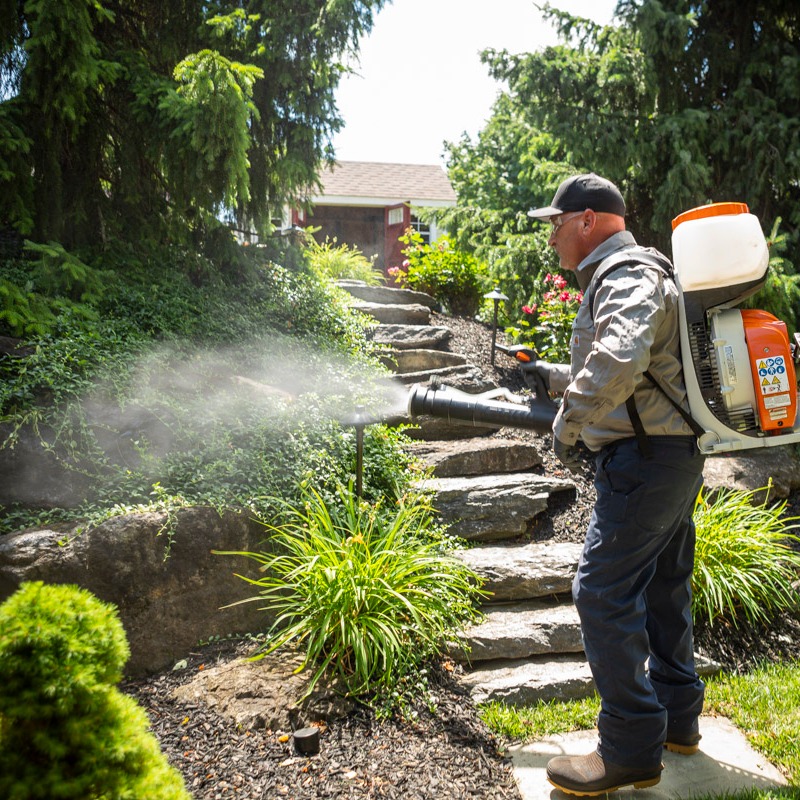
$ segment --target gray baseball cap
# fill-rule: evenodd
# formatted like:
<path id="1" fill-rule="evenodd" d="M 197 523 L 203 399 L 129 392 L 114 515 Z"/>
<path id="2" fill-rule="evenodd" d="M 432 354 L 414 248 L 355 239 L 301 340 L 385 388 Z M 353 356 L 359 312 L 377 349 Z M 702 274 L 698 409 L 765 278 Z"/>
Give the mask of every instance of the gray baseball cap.
<path id="1" fill-rule="evenodd" d="M 529 210 L 527 215 L 538 219 L 556 216 L 566 213 L 590 209 L 599 213 L 609 213 L 624 217 L 626 210 L 624 200 L 619 190 L 612 182 L 593 173 L 589 173 L 571 177 L 563 181 L 557 190 L 549 207 Z"/>

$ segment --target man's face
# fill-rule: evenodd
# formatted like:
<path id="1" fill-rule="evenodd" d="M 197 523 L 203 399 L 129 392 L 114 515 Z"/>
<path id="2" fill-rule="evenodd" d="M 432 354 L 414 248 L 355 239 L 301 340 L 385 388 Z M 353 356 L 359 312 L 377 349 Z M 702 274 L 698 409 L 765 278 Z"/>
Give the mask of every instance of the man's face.
<path id="1" fill-rule="evenodd" d="M 558 253 L 561 267 L 570 271 L 574 271 L 586 255 L 584 238 L 580 234 L 581 227 L 585 221 L 586 211 L 565 213 L 549 219 L 552 227 L 548 243 Z"/>

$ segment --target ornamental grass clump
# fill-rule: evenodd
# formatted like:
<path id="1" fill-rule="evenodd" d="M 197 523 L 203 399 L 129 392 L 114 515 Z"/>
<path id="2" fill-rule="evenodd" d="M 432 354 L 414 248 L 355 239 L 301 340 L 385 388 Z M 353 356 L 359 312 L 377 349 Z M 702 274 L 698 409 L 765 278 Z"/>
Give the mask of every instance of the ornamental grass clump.
<path id="1" fill-rule="evenodd" d="M 764 624 L 783 611 L 797 607 L 800 598 L 796 587 L 800 570 L 800 539 L 789 531 L 798 527 L 797 517 L 784 518 L 786 501 L 769 506 L 767 496 L 761 504 L 753 504 L 755 491 L 719 490 L 711 500 L 701 493 L 696 504 L 694 517 L 697 533 L 695 564 L 692 582 L 694 617 L 713 625 L 715 620 L 725 620 L 737 626 L 742 619 L 751 624 Z"/>
<path id="2" fill-rule="evenodd" d="M 57 586 L 27 582 L 0 606 L 0 796 L 5 800 L 117 800 L 128 798 L 157 798 L 161 800 L 192 800 L 179 773 L 170 767 L 149 727 L 147 716 L 131 697 L 123 695 L 116 687 L 129 654 L 128 643 L 114 607 L 103 603 L 87 591 L 74 586 Z"/>
<path id="3" fill-rule="evenodd" d="M 264 602 L 264 609 L 278 616 L 256 657 L 261 657 L 291 643 L 304 649 L 303 668 L 314 670 L 308 694 L 324 675 L 349 696 L 385 700 L 411 670 L 441 651 L 462 625 L 478 616 L 472 601 L 481 594 L 478 577 L 460 561 L 444 552 L 441 536 L 437 537 L 431 505 L 420 497 L 400 500 L 393 511 L 358 500 L 351 487 L 340 486 L 334 499 L 326 502 L 318 492 L 307 489 L 303 506 L 289 508 L 281 525 L 269 526 L 274 554 L 245 552 L 227 555 L 243 555 L 260 562 L 263 577 L 252 579 L 240 576 L 260 590 L 257 596 L 249 599 Z"/>
<path id="4" fill-rule="evenodd" d="M 383 275 L 374 265 L 375 256 L 368 258 L 356 247 L 338 243 L 336 238 L 331 239 L 326 237 L 324 243 L 319 243 L 309 236 L 307 247 L 305 252 L 312 272 L 320 278 L 336 281 L 346 279 L 362 281 L 368 285 L 375 286 L 382 285 L 384 281 Z"/>

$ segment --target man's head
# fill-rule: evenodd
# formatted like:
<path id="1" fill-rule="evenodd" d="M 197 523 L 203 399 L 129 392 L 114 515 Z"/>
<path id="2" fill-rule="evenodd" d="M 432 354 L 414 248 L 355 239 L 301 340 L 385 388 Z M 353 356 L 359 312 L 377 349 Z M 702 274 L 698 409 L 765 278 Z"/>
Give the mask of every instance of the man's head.
<path id="1" fill-rule="evenodd" d="M 614 234 L 625 229 L 625 203 L 619 190 L 613 183 L 593 173 L 569 177 L 558 188 L 549 207 L 528 211 L 529 216 L 550 222 L 554 226 L 548 243 L 558 252 L 562 269 L 575 270 L 580 262 L 601 243 Z"/>

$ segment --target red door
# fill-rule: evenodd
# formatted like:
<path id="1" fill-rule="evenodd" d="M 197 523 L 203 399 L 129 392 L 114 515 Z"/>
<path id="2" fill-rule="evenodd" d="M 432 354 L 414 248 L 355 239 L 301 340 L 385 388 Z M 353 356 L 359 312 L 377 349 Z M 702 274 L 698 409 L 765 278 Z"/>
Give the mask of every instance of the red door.
<path id="1" fill-rule="evenodd" d="M 385 207 L 385 237 L 383 270 L 389 284 L 394 281 L 388 274 L 388 269 L 392 267 L 399 267 L 404 259 L 402 252 L 404 245 L 398 239 L 410 225 L 411 217 L 409 204 L 402 203 L 397 205 Z"/>

